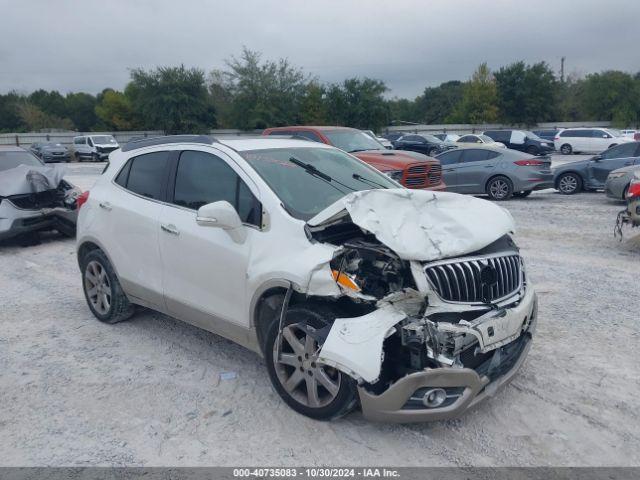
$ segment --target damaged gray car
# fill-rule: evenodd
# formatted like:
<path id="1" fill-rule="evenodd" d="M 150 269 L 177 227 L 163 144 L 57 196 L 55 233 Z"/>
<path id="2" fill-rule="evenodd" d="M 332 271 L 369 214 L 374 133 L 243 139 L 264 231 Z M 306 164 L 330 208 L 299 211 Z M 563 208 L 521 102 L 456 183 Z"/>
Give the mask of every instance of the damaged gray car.
<path id="1" fill-rule="evenodd" d="M 77 217 L 76 200 L 81 192 L 74 186 L 62 179 L 66 170 L 60 166 L 47 166 L 39 159 L 29 152 L 19 147 L 4 147 L 0 148 L 0 240 L 16 237 L 41 231 L 54 229 L 67 236 L 74 236 Z"/>
<path id="2" fill-rule="evenodd" d="M 490 202 L 453 193 L 408 190 L 351 155 L 327 145 L 290 139 L 215 140 L 208 137 L 185 136 L 148 139 L 130 143 L 110 156 L 110 166 L 85 197 L 79 212 L 77 250 L 83 288 L 89 309 L 100 322 L 115 323 L 131 318 L 140 304 L 221 335 L 262 354 L 274 389 L 291 408 L 314 419 L 328 420 L 342 416 L 359 405 L 367 418 L 383 421 L 425 421 L 456 417 L 493 393 L 515 375 L 528 353 L 536 324 L 537 302 L 517 246 L 513 242 L 514 222 L 508 211 Z"/>

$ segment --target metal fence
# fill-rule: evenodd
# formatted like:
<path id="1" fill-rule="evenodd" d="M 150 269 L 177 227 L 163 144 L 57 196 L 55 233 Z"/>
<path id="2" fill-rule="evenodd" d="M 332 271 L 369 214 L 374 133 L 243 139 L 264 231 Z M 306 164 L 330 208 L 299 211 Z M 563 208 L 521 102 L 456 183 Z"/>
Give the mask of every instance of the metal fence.
<path id="1" fill-rule="evenodd" d="M 59 143 L 69 147 L 73 147 L 73 138 L 80 135 L 112 135 L 121 145 L 135 138 L 164 135 L 162 131 L 121 131 L 119 132 L 67 132 L 33 133 L 10 133 L 0 134 L 0 145 L 14 145 L 28 147 L 35 142 L 48 142 Z M 487 130 L 517 128 L 511 125 L 499 124 L 486 124 L 482 125 L 464 124 L 449 124 L 445 125 L 412 125 L 390 126 L 383 129 L 384 133 L 398 132 L 417 133 L 433 133 L 446 132 L 460 134 L 481 132 Z M 587 127 L 610 127 L 610 121 L 586 121 L 584 122 L 572 122 L 540 123 L 535 129 L 541 129 Z M 261 134 L 262 130 L 246 131 L 234 129 L 216 129 L 209 132 L 213 136 L 220 138 L 255 137 Z"/>

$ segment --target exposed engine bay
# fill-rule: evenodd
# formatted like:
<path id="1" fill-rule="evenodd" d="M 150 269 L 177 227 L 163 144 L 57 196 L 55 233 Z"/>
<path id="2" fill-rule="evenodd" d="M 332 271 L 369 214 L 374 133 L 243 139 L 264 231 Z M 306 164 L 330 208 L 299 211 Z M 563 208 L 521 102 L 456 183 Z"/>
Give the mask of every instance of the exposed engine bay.
<path id="1" fill-rule="evenodd" d="M 337 318 L 326 336 L 319 358 L 322 362 L 339 369 L 357 379 L 360 385 L 373 394 L 383 392 L 400 379 L 414 373 L 437 368 L 473 369 L 491 376 L 502 372 L 519 353 L 531 334 L 535 318 L 534 292 L 528 290 L 522 261 L 510 234 L 506 232 L 488 245 L 461 256 L 445 257 L 429 261 L 403 258 L 372 233 L 359 226 L 348 216 L 338 216 L 320 227 L 307 226 L 307 234 L 310 239 L 339 247 L 330 265 L 333 278 L 343 293 L 366 313 L 356 317 Z"/>

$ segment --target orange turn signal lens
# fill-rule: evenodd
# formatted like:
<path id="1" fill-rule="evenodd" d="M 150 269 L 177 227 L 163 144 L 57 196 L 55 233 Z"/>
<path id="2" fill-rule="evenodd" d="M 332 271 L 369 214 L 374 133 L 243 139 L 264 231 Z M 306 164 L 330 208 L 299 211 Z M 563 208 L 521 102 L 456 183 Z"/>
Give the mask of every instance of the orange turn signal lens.
<path id="1" fill-rule="evenodd" d="M 356 292 L 360 292 L 360 287 L 356 283 L 354 279 L 349 275 L 343 272 L 340 272 L 336 270 L 332 270 L 332 275 L 335 281 L 341 286 L 347 288 Z"/>

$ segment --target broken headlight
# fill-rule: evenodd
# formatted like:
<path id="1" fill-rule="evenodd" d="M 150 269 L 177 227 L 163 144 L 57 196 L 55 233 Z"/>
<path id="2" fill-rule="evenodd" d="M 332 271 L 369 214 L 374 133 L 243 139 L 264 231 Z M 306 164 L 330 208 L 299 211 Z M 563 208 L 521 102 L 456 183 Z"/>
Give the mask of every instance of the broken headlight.
<path id="1" fill-rule="evenodd" d="M 412 278 L 407 264 L 388 248 L 380 244 L 361 240 L 353 240 L 344 244 L 345 251 L 333 260 L 331 264 L 333 279 L 342 287 L 352 291 L 380 298 L 409 286 L 412 286 Z"/>

